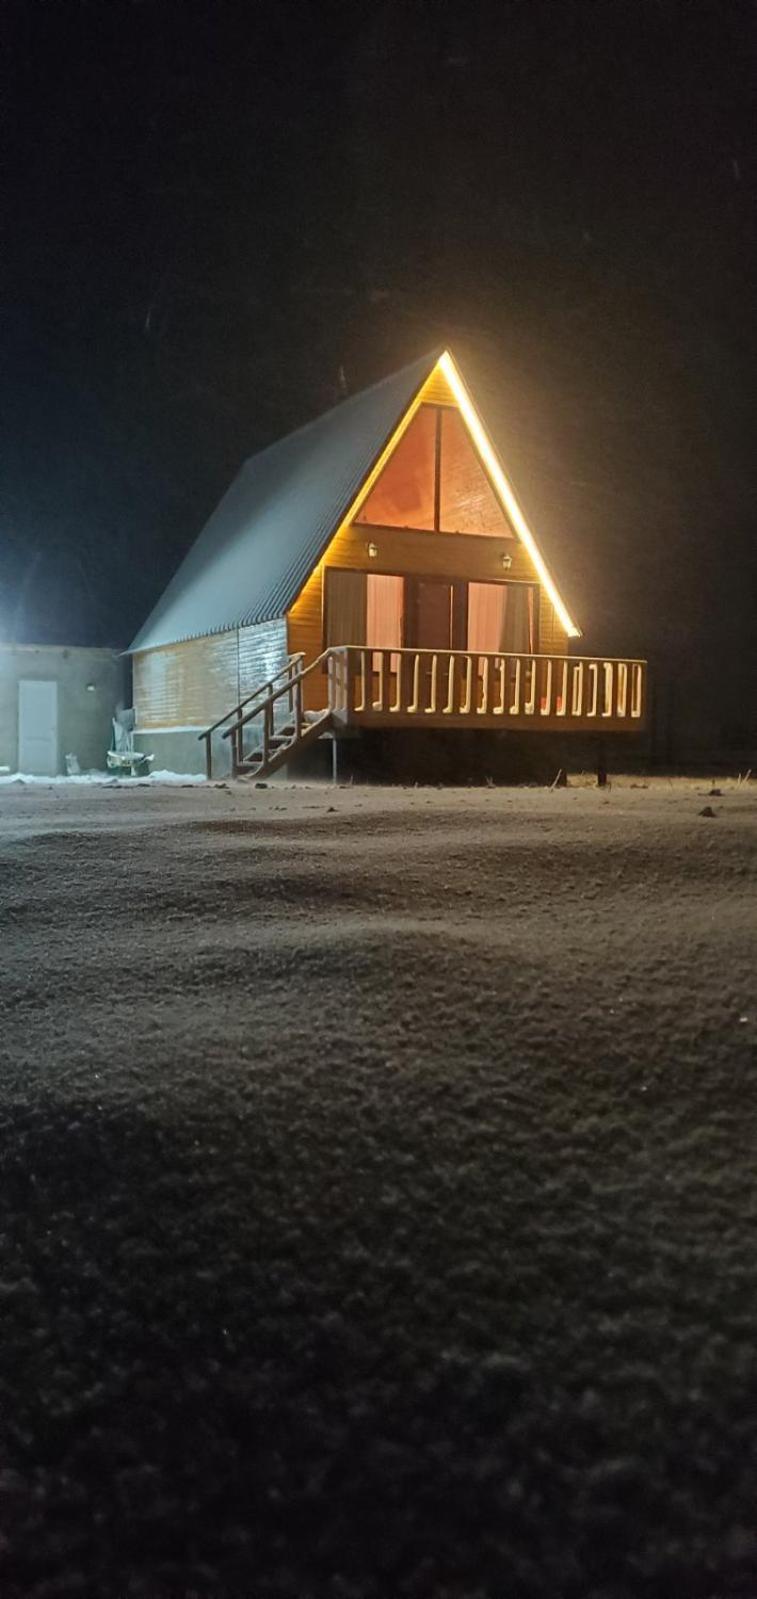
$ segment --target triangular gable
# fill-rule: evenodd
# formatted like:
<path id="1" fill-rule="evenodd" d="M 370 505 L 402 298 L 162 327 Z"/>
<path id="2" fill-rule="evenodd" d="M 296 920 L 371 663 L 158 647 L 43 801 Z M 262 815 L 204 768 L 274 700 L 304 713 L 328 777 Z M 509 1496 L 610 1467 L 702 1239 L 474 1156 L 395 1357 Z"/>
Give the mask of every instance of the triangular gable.
<path id="1" fill-rule="evenodd" d="M 431 403 L 425 390 L 423 400 L 354 519 L 359 524 L 486 536 L 508 539 L 515 535 L 478 455 L 465 420 L 455 402 Z"/>
<path id="2" fill-rule="evenodd" d="M 430 428 L 419 429 L 421 407 L 427 406 L 450 406 L 461 418 L 479 467 L 484 474 L 503 520 L 502 526 L 471 526 L 463 531 L 488 532 L 507 537 L 511 530 L 525 547 L 541 583 L 567 635 L 576 638 L 582 635 L 570 616 L 523 513 L 512 486 L 503 469 L 450 351 L 444 351 L 435 363 L 425 382 L 399 419 L 392 435 L 340 523 L 340 529 L 349 523 L 371 520 L 370 506 L 386 510 L 380 499 L 380 485 L 390 483 L 393 464 L 397 460 L 400 466 L 415 454 L 422 470 L 416 480 L 413 511 L 429 509 L 429 483 L 423 481 L 424 462 L 428 463 Z M 451 525 L 446 529 L 443 515 L 440 520 L 440 530 L 457 531 Z M 411 525 L 392 520 L 387 525 Z M 450 523 L 456 519 L 451 515 L 445 520 Z"/>

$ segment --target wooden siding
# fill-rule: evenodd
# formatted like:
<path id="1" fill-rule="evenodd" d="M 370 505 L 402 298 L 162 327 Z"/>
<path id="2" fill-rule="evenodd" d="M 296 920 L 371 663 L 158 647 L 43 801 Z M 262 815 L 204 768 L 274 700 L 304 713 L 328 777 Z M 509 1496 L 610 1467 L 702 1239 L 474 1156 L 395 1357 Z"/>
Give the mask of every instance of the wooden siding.
<path id="1" fill-rule="evenodd" d="M 525 547 L 515 542 L 471 535 L 437 534 L 396 529 L 379 530 L 347 525 L 336 534 L 324 558 L 312 574 L 288 615 L 288 651 L 302 651 L 311 662 L 323 649 L 323 574 L 326 567 L 347 568 L 398 575 L 426 575 L 473 581 L 520 581 L 539 582 Z M 568 639 L 545 592 L 540 588 L 538 648 L 558 655 L 567 651 Z M 312 674 L 307 680 L 307 709 L 317 709 L 326 704 L 325 681 Z M 512 556 L 512 567 L 503 570 L 501 558 L 504 552 Z M 367 543 L 374 542 L 378 552 L 376 558 L 368 558 Z"/>
<path id="2" fill-rule="evenodd" d="M 138 653 L 133 657 L 133 697 L 138 727 L 146 730 L 162 728 L 205 727 L 236 705 L 240 698 L 280 668 L 286 661 L 286 624 L 283 618 Z"/>
<path id="3" fill-rule="evenodd" d="M 449 405 L 457 409 L 455 398 L 448 382 L 443 372 L 435 367 L 423 388 L 421 396 L 422 401 L 434 404 Z"/>

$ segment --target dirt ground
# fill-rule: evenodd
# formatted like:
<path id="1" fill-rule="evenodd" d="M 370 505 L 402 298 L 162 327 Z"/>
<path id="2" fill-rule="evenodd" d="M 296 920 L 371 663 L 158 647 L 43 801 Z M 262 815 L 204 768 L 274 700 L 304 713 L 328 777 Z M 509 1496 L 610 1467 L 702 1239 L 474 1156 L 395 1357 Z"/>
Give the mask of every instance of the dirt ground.
<path id="1" fill-rule="evenodd" d="M 3 1599 L 185 1599 L 720 1599 L 757 1594 L 757 784 L 615 784 L 610 789 L 514 790 L 7 785 L 0 789 L 0 1584 Z"/>

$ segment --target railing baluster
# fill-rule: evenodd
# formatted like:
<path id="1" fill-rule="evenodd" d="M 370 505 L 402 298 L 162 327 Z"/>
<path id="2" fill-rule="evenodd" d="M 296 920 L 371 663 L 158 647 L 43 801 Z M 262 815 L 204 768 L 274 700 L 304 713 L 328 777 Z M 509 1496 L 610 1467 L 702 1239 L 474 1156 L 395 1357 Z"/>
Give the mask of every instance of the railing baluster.
<path id="1" fill-rule="evenodd" d="M 472 688 L 473 666 L 472 658 L 469 653 L 464 656 L 465 664 L 465 677 L 464 700 L 460 708 L 460 714 L 466 715 L 470 714 L 472 699 Z"/>
<path id="2" fill-rule="evenodd" d="M 401 710 L 402 694 L 403 662 L 404 658 L 402 652 L 394 651 L 390 659 L 390 676 L 393 671 L 395 685 L 394 692 L 394 703 L 389 706 L 390 714 L 396 714 Z"/>
<path id="3" fill-rule="evenodd" d="M 544 692 L 541 697 L 540 710 L 542 715 L 550 715 L 552 710 L 552 683 L 553 663 L 550 657 L 543 669 L 545 677 Z"/>
<path id="4" fill-rule="evenodd" d="M 584 686 L 584 662 L 580 661 L 574 664 L 573 673 L 571 715 L 579 717 L 583 714 Z"/>
<path id="5" fill-rule="evenodd" d="M 454 705 L 455 671 L 455 667 L 456 657 L 450 653 L 447 677 L 447 703 L 445 707 L 444 714 L 448 714 L 452 713 Z"/>
<path id="6" fill-rule="evenodd" d="M 382 712 L 384 708 L 385 686 L 385 650 L 371 651 L 371 678 L 373 677 L 375 660 L 377 655 L 379 659 L 377 678 L 377 698 L 372 701 L 373 709 Z"/>
<path id="7" fill-rule="evenodd" d="M 503 715 L 505 711 L 505 676 L 506 664 L 504 656 L 497 659 L 497 664 L 499 671 L 499 703 L 494 709 L 493 714 L 498 715 Z"/>
<path id="8" fill-rule="evenodd" d="M 606 718 L 612 716 L 613 710 L 614 672 L 612 662 L 604 661 L 602 665 L 602 716 Z"/>
<path id="9" fill-rule="evenodd" d="M 530 675 L 530 685 L 528 693 L 528 698 L 524 704 L 523 711 L 525 715 L 533 716 L 536 710 L 537 692 L 537 665 L 535 657 L 531 656 L 528 660 L 527 670 Z"/>
<path id="10" fill-rule="evenodd" d="M 481 703 L 478 707 L 479 714 L 488 714 L 489 692 L 489 657 L 488 655 L 483 658 L 483 667 L 481 675 Z M 475 677 L 478 678 L 478 670 Z"/>
<path id="11" fill-rule="evenodd" d="M 420 657 L 416 651 L 414 659 L 413 672 L 412 702 L 407 707 L 408 713 L 413 714 L 417 713 L 419 708 Z"/>
<path id="12" fill-rule="evenodd" d="M 509 658 L 511 662 L 514 660 L 514 673 L 513 700 L 510 707 L 510 714 L 517 715 L 520 713 L 521 689 L 522 663 L 521 656 Z"/>
<path id="13" fill-rule="evenodd" d="M 264 766 L 268 763 L 270 751 L 270 726 L 272 707 L 269 701 L 266 701 L 263 710 L 262 756 L 262 763 Z"/>
<path id="14" fill-rule="evenodd" d="M 632 680 L 633 686 L 632 690 L 631 715 L 634 720 L 642 716 L 643 696 L 643 669 L 640 663 L 632 663 Z"/>
<path id="15" fill-rule="evenodd" d="M 561 717 L 567 716 L 568 697 L 568 661 L 566 658 L 563 663 L 562 678 L 557 700 L 556 714 Z"/>
<path id="16" fill-rule="evenodd" d="M 435 650 L 432 655 L 431 664 L 431 674 L 429 692 L 429 704 L 426 708 L 426 714 L 436 714 L 437 694 L 438 656 Z"/>

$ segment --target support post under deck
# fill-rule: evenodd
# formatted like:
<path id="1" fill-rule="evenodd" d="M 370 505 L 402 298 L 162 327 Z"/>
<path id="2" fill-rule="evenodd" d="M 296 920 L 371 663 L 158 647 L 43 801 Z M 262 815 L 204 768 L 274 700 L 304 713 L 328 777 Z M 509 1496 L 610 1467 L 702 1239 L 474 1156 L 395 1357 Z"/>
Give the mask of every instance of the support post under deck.
<path id="1" fill-rule="evenodd" d="M 596 754 L 597 768 L 597 787 L 606 787 L 608 778 L 606 740 L 602 735 L 597 738 Z"/>

